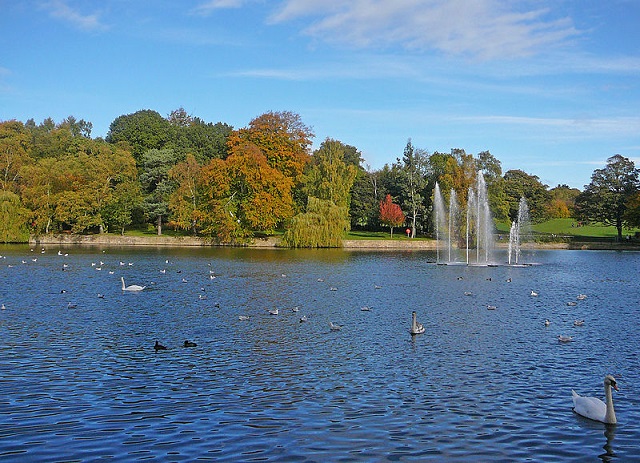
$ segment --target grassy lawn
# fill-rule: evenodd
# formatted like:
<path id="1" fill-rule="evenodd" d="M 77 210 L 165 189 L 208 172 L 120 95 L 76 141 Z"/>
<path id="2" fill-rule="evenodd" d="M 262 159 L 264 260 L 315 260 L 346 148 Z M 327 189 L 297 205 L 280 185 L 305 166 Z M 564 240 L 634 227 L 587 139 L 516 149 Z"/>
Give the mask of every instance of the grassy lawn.
<path id="1" fill-rule="evenodd" d="M 535 234 L 542 235 L 546 235 L 549 239 L 553 235 L 560 237 L 566 237 L 579 240 L 581 239 L 602 240 L 615 240 L 617 236 L 617 232 L 615 227 L 609 227 L 594 225 L 577 226 L 577 220 L 568 218 L 570 219 L 554 219 L 538 224 L 532 225 L 532 230 Z M 389 240 L 390 236 L 389 231 L 374 232 L 366 231 L 350 231 L 345 237 L 345 239 L 352 240 Z M 502 222 L 496 224 L 497 233 L 508 234 L 510 230 L 510 223 Z M 404 228 L 401 227 L 394 231 L 393 240 L 407 239 L 404 233 Z M 640 229 L 623 229 L 623 235 L 630 235 L 632 238 Z M 421 237 L 415 239 L 431 239 L 429 238 Z"/>
<path id="2" fill-rule="evenodd" d="M 344 239 L 351 240 L 387 240 L 391 239 L 389 231 L 381 231 L 377 232 L 371 231 L 355 231 L 351 230 L 353 231 L 348 232 Z M 393 236 L 393 240 L 398 240 L 407 239 L 406 235 L 404 232 L 405 228 L 400 227 L 400 228 L 394 230 Z M 417 237 L 414 239 L 429 239 L 424 237 Z"/>
<path id="3" fill-rule="evenodd" d="M 609 239 L 614 239 L 618 236 L 616 228 L 612 226 L 592 225 L 577 226 L 577 220 L 569 218 L 566 219 L 554 219 L 541 223 L 532 225 L 532 231 L 537 234 L 548 235 L 564 236 L 582 238 Z M 499 223 L 497 226 L 498 231 L 502 233 L 509 233 L 510 224 L 506 223 Z M 623 235 L 629 235 L 633 237 L 639 229 L 623 229 Z"/>
<path id="4" fill-rule="evenodd" d="M 577 226 L 577 220 L 570 219 L 555 219 L 532 225 L 532 229 L 535 234 L 545 236 L 549 238 L 553 235 L 560 238 L 595 240 L 615 240 L 617 233 L 615 227 L 609 227 L 594 225 Z M 346 234 L 344 238 L 348 240 L 391 240 L 389 231 L 352 231 Z M 126 231 L 125 236 L 151 237 L 156 235 L 156 227 L 150 226 L 146 229 L 131 229 Z M 162 235 L 175 237 L 192 236 L 189 232 L 165 228 Z M 500 222 L 496 224 L 496 232 L 509 235 L 510 224 L 506 222 Z M 401 227 L 394 229 L 393 240 L 406 240 L 407 238 L 404 232 L 405 228 Z M 624 229 L 622 234 L 633 237 L 640 229 Z M 281 236 L 284 231 L 278 230 L 272 235 Z M 417 237 L 414 239 L 432 239 L 428 237 Z M 265 237 L 264 233 L 255 235 L 259 237 Z"/>

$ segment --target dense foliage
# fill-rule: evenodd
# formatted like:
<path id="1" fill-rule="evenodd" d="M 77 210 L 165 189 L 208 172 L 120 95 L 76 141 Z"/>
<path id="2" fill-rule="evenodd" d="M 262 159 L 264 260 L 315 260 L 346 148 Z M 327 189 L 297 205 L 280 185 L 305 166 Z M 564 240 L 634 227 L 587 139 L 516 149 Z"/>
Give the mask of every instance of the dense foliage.
<path id="1" fill-rule="evenodd" d="M 244 243 L 258 233 L 270 234 L 279 229 L 285 231 L 283 242 L 289 246 L 306 247 L 340 246 L 342 237 L 349 228 L 376 231 L 385 227 L 407 226 L 412 236 L 429 236 L 433 231 L 433 191 L 437 181 L 446 201 L 453 191 L 461 207 L 465 208 L 469 189 L 475 185 L 480 171 L 488 188 L 490 208 L 496 221 L 514 221 L 521 196 L 526 198 L 533 221 L 572 217 L 581 221 L 615 225 L 621 238 L 622 226 L 640 226 L 640 200 L 638 172 L 632 161 L 618 154 L 609 159 L 605 168 L 596 170 L 584 192 L 561 185 L 551 189 L 535 176 L 518 169 L 502 173 L 501 163 L 487 150 L 472 156 L 463 149 L 432 153 L 412 145 L 410 138 L 396 162 L 375 171 L 364 165 L 359 149 L 328 137 L 311 153 L 314 134 L 293 112 L 267 112 L 250 121 L 247 127 L 236 129 L 222 122 L 208 123 L 179 108 L 165 117 L 149 109 L 116 117 L 105 139 L 91 137 L 92 123 L 71 116 L 56 124 L 50 117 L 41 122 L 8 120 L 0 124 L 0 242 L 25 241 L 30 234 L 123 232 L 127 229 L 154 227 L 159 235 L 166 226 L 221 243 Z"/>

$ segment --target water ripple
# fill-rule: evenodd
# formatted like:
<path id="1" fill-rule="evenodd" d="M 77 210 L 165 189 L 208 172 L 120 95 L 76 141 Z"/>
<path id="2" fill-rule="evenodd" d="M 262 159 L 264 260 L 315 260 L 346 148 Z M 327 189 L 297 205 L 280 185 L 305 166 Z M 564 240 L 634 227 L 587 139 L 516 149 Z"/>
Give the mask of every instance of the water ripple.
<path id="1" fill-rule="evenodd" d="M 430 253 L 352 253 L 341 251 L 176 250 L 72 250 L 65 273 L 54 251 L 40 256 L 36 265 L 19 265 L 29 251 L 18 246 L 1 252 L 16 266 L 0 268 L 0 297 L 8 309 L 0 312 L 0 405 L 0 458 L 7 461 L 184 460 L 321 462 L 326 461 L 630 461 L 640 453 L 639 362 L 636 353 L 639 292 L 635 270 L 640 262 L 638 253 L 537 252 L 542 265 L 525 268 L 476 268 L 435 266 Z M 571 387 L 585 394 L 601 396 L 604 373 L 615 374 L 622 389 L 615 397 L 619 424 L 611 428 L 579 417 L 571 411 Z M 119 276 L 150 287 L 140 294 L 125 294 L 119 288 Z M 409 337 L 408 323 L 413 309 L 427 329 L 424 335 Z M 90 264 L 101 259 L 115 273 L 96 272 Z M 566 304 L 582 292 L 589 297 L 572 307 Z M 153 352 L 155 339 L 169 346 L 167 351 Z M 571 334 L 575 342 L 560 344 L 558 334 Z M 337 333 L 329 330 L 329 321 L 345 326 Z M 182 348 L 185 339 L 196 341 L 198 347 Z M 266 310 L 278 307 L 281 314 L 272 317 Z M 577 318 L 586 320 L 583 327 L 572 326 Z M 134 262 L 134 266 L 119 266 L 119 261 Z"/>

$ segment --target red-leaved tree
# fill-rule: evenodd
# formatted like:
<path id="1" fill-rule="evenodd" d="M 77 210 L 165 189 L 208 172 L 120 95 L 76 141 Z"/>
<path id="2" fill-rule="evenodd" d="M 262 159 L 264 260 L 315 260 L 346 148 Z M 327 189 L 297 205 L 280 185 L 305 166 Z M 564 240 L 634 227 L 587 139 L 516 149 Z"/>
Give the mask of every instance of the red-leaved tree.
<path id="1" fill-rule="evenodd" d="M 400 207 L 400 206 L 394 203 L 393 202 L 390 194 L 387 194 L 384 201 L 380 201 L 380 219 L 382 223 L 390 227 L 391 239 L 393 236 L 393 228 L 399 226 L 403 225 L 405 220 L 405 216 Z"/>

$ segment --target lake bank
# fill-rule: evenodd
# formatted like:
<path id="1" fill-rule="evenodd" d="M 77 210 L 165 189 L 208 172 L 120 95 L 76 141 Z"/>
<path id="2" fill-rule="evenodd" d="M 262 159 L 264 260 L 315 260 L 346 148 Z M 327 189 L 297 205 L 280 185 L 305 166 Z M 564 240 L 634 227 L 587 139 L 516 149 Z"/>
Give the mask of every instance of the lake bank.
<path id="1" fill-rule="evenodd" d="M 30 237 L 29 245 L 40 246 L 48 245 L 71 246 L 79 245 L 90 246 L 140 246 L 173 247 L 226 246 L 229 245 L 216 245 L 205 239 L 197 237 L 149 236 L 126 236 L 106 234 L 96 235 L 81 235 L 60 234 L 35 237 Z M 433 240 L 413 239 L 387 240 L 364 240 L 343 240 L 343 249 L 350 250 L 433 250 L 437 249 L 437 241 Z M 546 249 L 597 250 L 640 250 L 640 245 L 636 243 L 628 243 L 576 241 L 577 242 L 565 242 L 526 244 L 524 248 Z M 280 237 L 268 237 L 266 238 L 256 238 L 245 247 L 262 248 L 279 248 Z M 509 244 L 498 242 L 495 247 L 506 248 Z"/>

